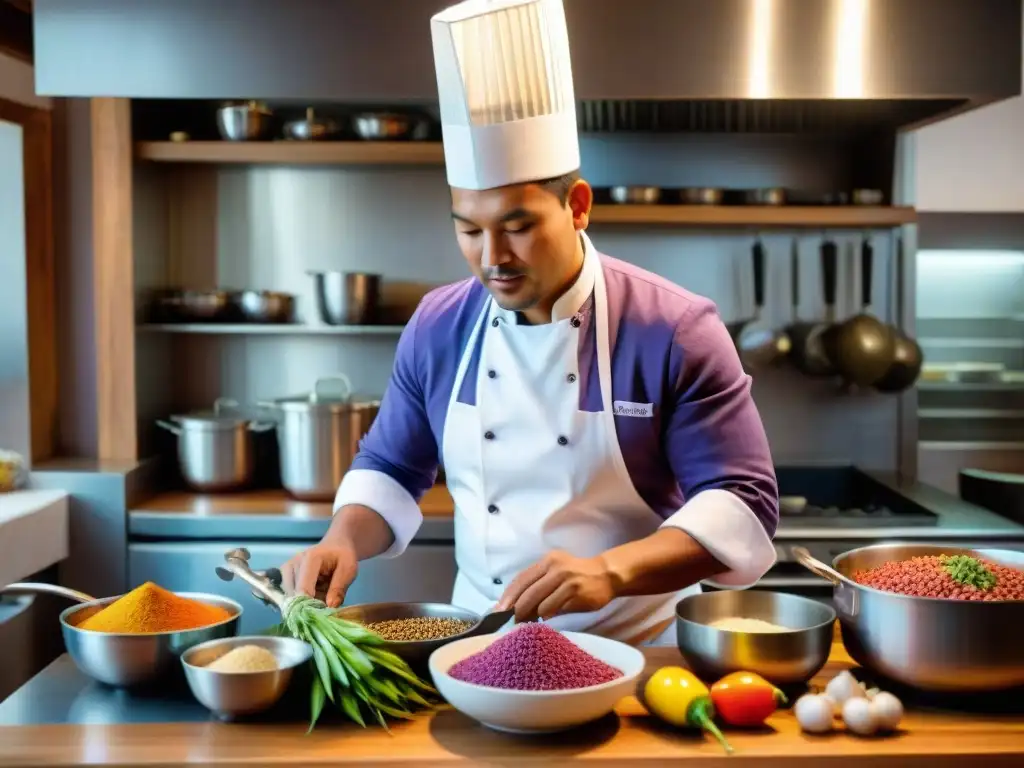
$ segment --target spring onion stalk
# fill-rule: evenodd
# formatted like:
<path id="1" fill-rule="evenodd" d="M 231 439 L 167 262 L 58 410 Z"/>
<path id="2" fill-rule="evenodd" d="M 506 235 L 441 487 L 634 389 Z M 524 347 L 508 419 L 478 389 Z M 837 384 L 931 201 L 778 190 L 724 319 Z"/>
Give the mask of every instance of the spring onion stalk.
<path id="1" fill-rule="evenodd" d="M 270 631 L 274 634 L 290 636 L 309 643 L 313 649 L 312 670 L 311 709 L 309 731 L 314 728 L 327 702 L 332 702 L 350 719 L 366 728 L 367 714 L 388 731 L 386 716 L 401 719 L 410 719 L 416 710 L 431 707 L 430 697 L 438 695 L 431 686 L 419 679 L 404 660 L 384 648 L 384 640 L 360 624 L 337 617 L 335 609 L 328 608 L 322 601 L 303 595 L 289 597 L 282 607 L 282 623 Z"/>
<path id="2" fill-rule="evenodd" d="M 989 590 L 995 587 L 997 583 L 997 576 L 977 558 L 961 555 L 954 556 L 942 556 L 941 561 L 948 574 L 957 582 L 963 585 L 972 586 L 980 590 Z"/>

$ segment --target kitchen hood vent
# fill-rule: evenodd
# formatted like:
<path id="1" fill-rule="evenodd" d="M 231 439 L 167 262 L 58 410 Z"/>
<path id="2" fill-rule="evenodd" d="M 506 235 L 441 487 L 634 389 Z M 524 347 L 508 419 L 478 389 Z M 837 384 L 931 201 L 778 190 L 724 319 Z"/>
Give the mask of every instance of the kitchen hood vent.
<path id="1" fill-rule="evenodd" d="M 580 118 L 584 130 L 641 131 L 860 132 L 910 127 L 1021 94 L 1022 0 L 564 0 L 569 30 L 576 98 L 583 103 Z M 438 103 L 430 36 L 430 17 L 453 0 L 108 0 L 34 0 L 36 92 L 49 96 L 111 96 L 144 99 L 254 99 L 343 104 L 429 105 Z"/>
<path id="2" fill-rule="evenodd" d="M 967 100 L 951 100 L 912 101 L 870 100 L 658 101 L 585 101 L 577 105 L 577 122 L 581 131 L 599 133 L 632 132 L 672 133 L 677 132 L 728 133 L 802 133 L 835 136 L 859 135 L 878 130 L 892 130 L 961 109 Z"/>

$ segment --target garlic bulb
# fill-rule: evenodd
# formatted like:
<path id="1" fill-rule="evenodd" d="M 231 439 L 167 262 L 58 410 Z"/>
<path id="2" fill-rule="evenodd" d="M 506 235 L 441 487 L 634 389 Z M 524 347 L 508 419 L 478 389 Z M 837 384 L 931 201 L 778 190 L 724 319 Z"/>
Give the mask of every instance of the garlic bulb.
<path id="1" fill-rule="evenodd" d="M 847 700 L 842 707 L 842 718 L 848 729 L 857 735 L 866 736 L 873 734 L 876 730 L 878 725 L 870 702 L 865 698 L 854 697 Z"/>
<path id="2" fill-rule="evenodd" d="M 896 696 L 887 692 L 879 692 L 870 700 L 870 709 L 879 729 L 885 731 L 893 731 L 897 729 L 904 714 L 904 709 L 902 704 Z"/>
<path id="3" fill-rule="evenodd" d="M 806 694 L 798 699 L 794 706 L 794 713 L 798 723 L 804 732 L 817 734 L 824 733 L 832 730 L 834 725 L 834 704 L 826 695 Z"/>
<path id="4" fill-rule="evenodd" d="M 865 690 L 849 671 L 843 671 L 831 680 L 826 686 L 825 693 L 835 704 L 837 711 L 841 711 L 844 705 L 848 700 L 856 698 L 866 698 Z"/>

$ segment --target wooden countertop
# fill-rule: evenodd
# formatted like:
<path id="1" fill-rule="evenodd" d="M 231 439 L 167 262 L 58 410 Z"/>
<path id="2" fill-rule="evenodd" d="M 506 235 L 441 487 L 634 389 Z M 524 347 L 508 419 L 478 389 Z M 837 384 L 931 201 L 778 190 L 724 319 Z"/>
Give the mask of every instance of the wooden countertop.
<path id="1" fill-rule="evenodd" d="M 303 725 L 224 724 L 216 721 L 127 725 L 44 725 L 0 728 L 0 764 L 8 768 L 47 766 L 66 768 L 88 765 L 158 767 L 184 765 L 203 765 L 236 768 L 259 766 L 380 766 L 541 765 L 578 761 L 605 766 L 688 766 L 729 765 L 729 759 L 766 768 L 857 766 L 897 768 L 963 766 L 965 759 L 985 759 L 989 768 L 1024 764 L 1024 717 L 908 710 L 901 733 L 882 738 L 858 738 L 842 732 L 816 737 L 801 734 L 790 711 L 777 713 L 762 732 L 727 732 L 736 754 L 727 757 L 713 738 L 674 730 L 654 722 L 632 696 L 619 703 L 617 715 L 570 733 L 541 737 L 517 737 L 492 732 L 453 710 L 445 710 L 394 726 L 392 735 L 351 725 L 323 725 L 306 737 Z M 829 662 L 814 683 L 821 684 L 852 662 L 837 642 Z M 646 649 L 650 667 L 680 662 L 675 649 Z"/>
<path id="2" fill-rule="evenodd" d="M 184 491 L 162 493 L 132 507 L 132 511 L 151 513 L 186 514 L 207 517 L 269 516 L 283 516 L 297 518 L 331 518 L 333 505 L 329 502 L 304 502 L 293 499 L 284 490 L 261 490 L 257 491 L 220 494 L 200 494 Z M 420 507 L 425 517 L 451 518 L 454 513 L 454 504 L 445 485 L 439 483 L 427 491 L 421 500 Z"/>

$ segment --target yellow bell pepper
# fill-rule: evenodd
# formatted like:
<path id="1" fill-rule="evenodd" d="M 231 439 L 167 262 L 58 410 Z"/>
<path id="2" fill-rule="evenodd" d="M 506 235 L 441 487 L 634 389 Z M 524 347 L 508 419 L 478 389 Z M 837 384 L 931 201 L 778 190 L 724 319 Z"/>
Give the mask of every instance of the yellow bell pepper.
<path id="1" fill-rule="evenodd" d="M 715 712 L 709 689 L 691 672 L 681 667 L 671 666 L 659 669 L 648 679 L 643 688 L 643 702 L 651 713 L 670 724 L 679 727 L 699 728 L 712 734 L 728 753 L 733 750 L 713 721 Z"/>

